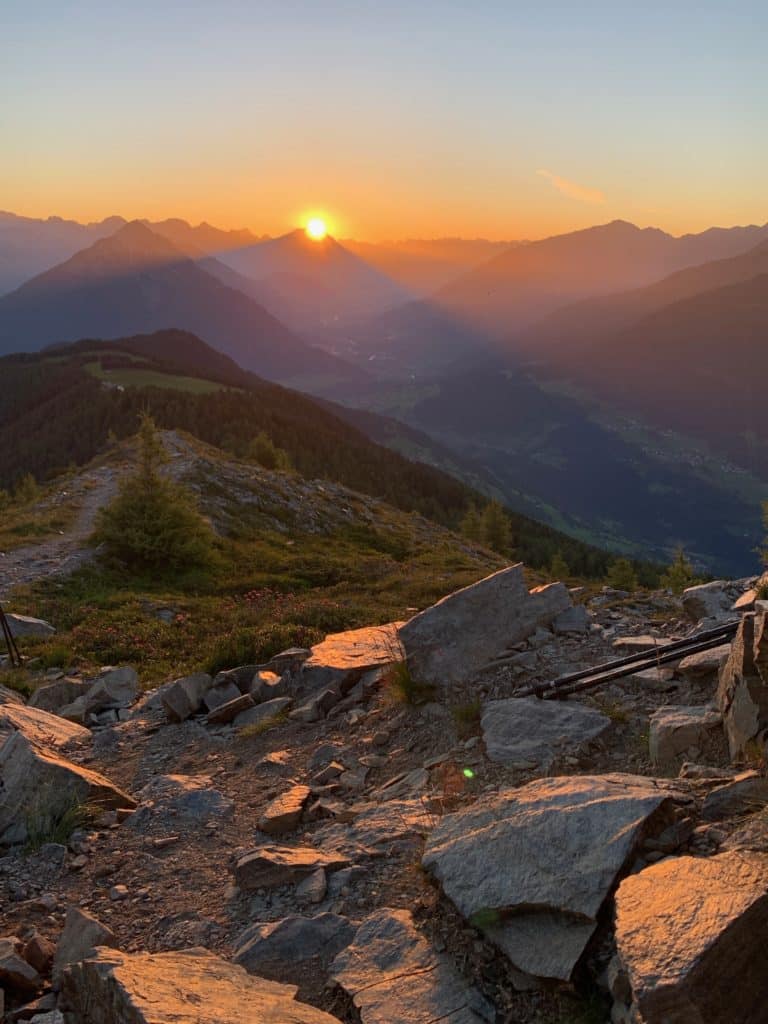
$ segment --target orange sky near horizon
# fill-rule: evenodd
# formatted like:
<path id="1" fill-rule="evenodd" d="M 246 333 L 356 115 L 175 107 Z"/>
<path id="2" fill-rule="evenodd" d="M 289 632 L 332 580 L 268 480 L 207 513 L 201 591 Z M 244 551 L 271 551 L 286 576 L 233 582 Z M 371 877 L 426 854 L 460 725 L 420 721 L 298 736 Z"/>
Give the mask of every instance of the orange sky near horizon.
<path id="1" fill-rule="evenodd" d="M 550 0 L 546 3 L 488 1 L 471 9 L 459 0 L 351 4 L 343 0 L 231 0 L 105 5 L 94 0 L 24 4 L 12 2 L 0 15 L 0 94 L 14 101 L 0 106 L 0 207 L 25 216 L 97 220 L 113 214 L 155 220 L 174 217 L 277 236 L 305 222 L 309 213 L 326 217 L 333 235 L 368 240 L 462 236 L 505 240 L 538 238 L 620 218 L 676 234 L 768 220 L 764 181 L 768 152 L 763 111 L 768 79 L 762 44 L 768 31 L 768 8 L 757 0 L 736 0 L 727 7 L 707 0 L 649 1 L 641 9 L 595 0 L 585 6 Z"/>

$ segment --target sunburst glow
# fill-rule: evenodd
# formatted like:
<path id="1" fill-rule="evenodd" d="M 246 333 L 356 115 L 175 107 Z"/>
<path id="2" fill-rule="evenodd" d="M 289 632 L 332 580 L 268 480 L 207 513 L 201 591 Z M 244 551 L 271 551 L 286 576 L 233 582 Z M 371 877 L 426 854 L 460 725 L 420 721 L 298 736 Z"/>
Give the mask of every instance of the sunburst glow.
<path id="1" fill-rule="evenodd" d="M 309 238 L 316 241 L 320 241 L 326 237 L 328 230 L 326 223 L 322 218 L 317 217 L 313 217 L 306 223 L 306 232 Z"/>

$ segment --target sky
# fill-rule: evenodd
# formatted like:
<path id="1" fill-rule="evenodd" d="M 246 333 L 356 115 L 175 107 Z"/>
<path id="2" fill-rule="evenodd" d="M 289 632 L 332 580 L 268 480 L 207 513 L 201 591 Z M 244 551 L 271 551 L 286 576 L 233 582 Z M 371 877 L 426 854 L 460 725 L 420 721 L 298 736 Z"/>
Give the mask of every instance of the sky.
<path id="1" fill-rule="evenodd" d="M 154 219 L 172 216 L 272 234 L 287 232 L 313 214 L 325 216 L 334 235 L 374 241 L 402 237 L 535 238 L 621 218 L 682 234 L 711 226 L 768 222 L 768 60 L 768 5 L 764 1 L 528 2 L 485 0 L 356 0 L 260 0 L 89 2 L 0 0 L 0 208 L 29 216 L 58 215 L 87 222 L 113 214 Z"/>

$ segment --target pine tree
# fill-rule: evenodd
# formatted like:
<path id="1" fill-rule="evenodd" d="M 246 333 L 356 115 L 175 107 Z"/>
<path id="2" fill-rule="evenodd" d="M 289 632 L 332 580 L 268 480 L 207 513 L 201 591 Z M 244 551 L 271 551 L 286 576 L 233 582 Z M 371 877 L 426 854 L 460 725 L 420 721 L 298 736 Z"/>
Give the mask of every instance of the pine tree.
<path id="1" fill-rule="evenodd" d="M 607 580 L 608 585 L 617 590 L 632 592 L 638 589 L 638 581 L 637 574 L 630 560 L 626 558 L 620 558 L 612 562 L 608 569 Z"/>
<path id="2" fill-rule="evenodd" d="M 695 582 L 695 573 L 692 565 L 685 555 L 684 549 L 680 546 L 676 550 L 675 556 L 666 573 L 661 576 L 660 581 L 661 586 L 670 589 L 676 594 L 680 594 Z"/>
<path id="3" fill-rule="evenodd" d="M 557 550 L 552 557 L 549 568 L 549 575 L 552 580 L 561 581 L 567 579 L 570 575 L 570 569 L 560 550 Z"/>
<path id="4" fill-rule="evenodd" d="M 260 431 L 250 444 L 248 454 L 263 467 L 269 470 L 289 470 L 291 466 L 290 459 L 287 452 L 277 447 L 265 431 Z"/>
<path id="5" fill-rule="evenodd" d="M 493 499 L 485 508 L 482 515 L 482 539 L 486 546 L 503 555 L 509 555 L 511 547 L 511 529 L 509 519 L 501 504 Z"/>
<path id="6" fill-rule="evenodd" d="M 163 572 L 209 567 L 213 561 L 213 532 L 194 507 L 190 494 L 181 486 L 161 476 L 160 467 L 167 457 L 151 416 L 143 415 L 139 434 L 139 462 L 136 472 L 124 480 L 114 501 L 99 514 L 94 540 L 104 545 L 106 554 L 131 570 Z"/>
<path id="7" fill-rule="evenodd" d="M 464 537 L 472 541 L 479 543 L 483 541 L 483 524 L 476 505 L 473 501 L 469 506 L 460 524 L 460 531 Z"/>

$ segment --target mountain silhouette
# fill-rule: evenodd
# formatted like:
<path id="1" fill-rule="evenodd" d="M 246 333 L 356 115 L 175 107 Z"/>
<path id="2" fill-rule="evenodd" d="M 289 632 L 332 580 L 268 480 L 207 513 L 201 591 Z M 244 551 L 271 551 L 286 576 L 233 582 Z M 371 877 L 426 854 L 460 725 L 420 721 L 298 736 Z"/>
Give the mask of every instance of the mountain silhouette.
<path id="1" fill-rule="evenodd" d="M 165 239 L 136 220 L 0 299 L 0 353 L 37 350 L 53 343 L 76 340 L 85 337 L 110 339 L 173 327 L 193 332 L 246 368 L 273 380 L 298 381 L 312 378 L 317 386 L 333 388 L 334 380 L 358 380 L 361 373 L 306 343 L 250 298 L 218 281 Z"/>
<path id="2" fill-rule="evenodd" d="M 318 241 L 310 239 L 304 230 L 298 229 L 280 237 L 232 251 L 218 253 L 218 260 L 253 282 L 249 294 L 294 329 L 303 330 L 325 323 L 376 313 L 411 299 L 410 293 L 341 245 L 329 235 Z"/>

